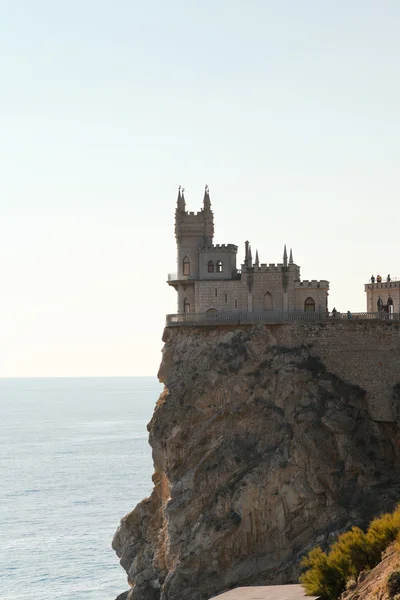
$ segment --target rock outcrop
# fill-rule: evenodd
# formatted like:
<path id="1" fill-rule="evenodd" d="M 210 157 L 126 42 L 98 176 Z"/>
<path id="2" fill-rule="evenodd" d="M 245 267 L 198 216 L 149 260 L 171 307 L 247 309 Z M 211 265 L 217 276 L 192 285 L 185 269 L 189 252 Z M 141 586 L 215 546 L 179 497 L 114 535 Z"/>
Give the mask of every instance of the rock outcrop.
<path id="1" fill-rule="evenodd" d="M 320 355 L 311 344 L 287 343 L 288 338 L 299 340 L 301 336 L 297 330 L 291 337 L 287 328 L 296 326 L 210 327 L 165 329 L 163 358 L 158 377 L 165 385 L 148 428 L 155 469 L 153 493 L 122 520 L 114 538 L 113 545 L 133 587 L 126 595 L 127 600 L 204 600 L 235 586 L 296 582 L 302 554 L 316 544 L 327 545 L 336 533 L 356 523 L 363 524 L 382 511 L 391 509 L 400 497 L 398 422 L 376 422 L 371 418 L 364 389 L 328 370 Z M 321 326 L 298 326 L 308 328 L 307 339 L 320 335 Z"/>

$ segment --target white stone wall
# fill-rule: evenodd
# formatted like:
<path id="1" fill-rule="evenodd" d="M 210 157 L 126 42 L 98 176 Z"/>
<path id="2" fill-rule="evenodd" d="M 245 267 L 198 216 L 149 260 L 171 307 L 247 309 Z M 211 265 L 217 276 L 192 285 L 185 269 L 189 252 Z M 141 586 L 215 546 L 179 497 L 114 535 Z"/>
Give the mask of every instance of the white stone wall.
<path id="1" fill-rule="evenodd" d="M 326 309 L 327 303 L 327 294 L 328 288 L 324 286 L 318 287 L 314 284 L 310 285 L 306 284 L 302 286 L 296 283 L 295 292 L 295 310 L 304 310 L 305 301 L 309 297 L 313 299 L 315 303 L 315 310 L 317 311 L 321 310 L 323 313 Z"/>
<path id="2" fill-rule="evenodd" d="M 238 311 L 242 310 L 243 303 L 242 292 L 242 286 L 240 280 L 220 281 L 200 281 L 195 281 L 196 295 L 196 312 L 203 313 L 210 309 L 215 309 L 220 312 L 227 311 Z M 238 302 L 238 307 L 235 309 L 235 298 Z M 226 293 L 227 298 L 224 297 Z"/>
<path id="3" fill-rule="evenodd" d="M 385 282 L 381 284 L 367 285 L 365 287 L 367 299 L 367 305 L 366 310 L 369 312 L 377 312 L 377 301 L 380 296 L 385 306 L 390 295 L 393 301 L 393 312 L 400 312 L 400 282 L 393 282 L 387 283 Z"/>
<path id="4" fill-rule="evenodd" d="M 199 254 L 199 271 L 200 279 L 218 280 L 231 279 L 236 271 L 236 261 L 237 251 L 235 250 L 230 251 L 216 250 L 211 250 L 209 251 L 201 251 Z M 208 264 L 211 260 L 214 264 L 214 272 L 208 272 Z M 222 261 L 223 268 L 222 272 L 217 272 L 217 262 Z"/>

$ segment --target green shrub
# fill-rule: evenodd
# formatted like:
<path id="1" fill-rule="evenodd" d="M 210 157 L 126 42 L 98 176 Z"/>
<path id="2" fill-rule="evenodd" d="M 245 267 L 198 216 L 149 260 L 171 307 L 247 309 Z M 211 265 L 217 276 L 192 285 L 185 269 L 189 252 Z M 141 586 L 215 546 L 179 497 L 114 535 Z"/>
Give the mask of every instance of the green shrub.
<path id="1" fill-rule="evenodd" d="M 385 514 L 371 522 L 366 534 L 360 528 L 355 527 L 339 536 L 337 541 L 331 547 L 329 553 L 325 553 L 318 547 L 313 549 L 303 560 L 302 566 L 306 568 L 300 578 L 301 583 L 309 595 L 318 595 L 327 600 L 336 600 L 346 587 L 346 583 L 351 579 L 356 579 L 360 571 L 372 569 L 381 559 L 382 552 L 395 540 L 400 538 L 400 504 L 393 513 Z M 399 573 L 399 588 L 393 591 L 393 595 L 400 593 L 400 570 Z"/>
<path id="2" fill-rule="evenodd" d="M 390 598 L 394 598 L 396 595 L 400 594 L 400 570 L 394 570 L 389 576 L 387 582 L 387 590 Z"/>
<path id="3" fill-rule="evenodd" d="M 308 569 L 300 576 L 300 582 L 304 587 L 308 595 L 321 595 L 328 600 L 336 600 L 343 589 L 346 583 L 341 574 L 334 565 L 330 562 L 326 553 L 322 551 L 320 547 L 316 547 L 308 553 L 307 557 L 303 558 L 302 565 Z"/>

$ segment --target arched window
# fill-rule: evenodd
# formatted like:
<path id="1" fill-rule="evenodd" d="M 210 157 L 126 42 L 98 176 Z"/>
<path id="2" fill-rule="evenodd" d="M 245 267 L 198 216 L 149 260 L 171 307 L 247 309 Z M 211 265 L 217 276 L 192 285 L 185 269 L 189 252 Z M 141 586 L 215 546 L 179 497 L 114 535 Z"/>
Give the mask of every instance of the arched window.
<path id="1" fill-rule="evenodd" d="M 217 261 L 216 266 L 216 272 L 221 273 L 223 272 L 223 265 L 222 261 L 218 260 L 220 261 Z"/>
<path id="2" fill-rule="evenodd" d="M 309 312 L 314 312 L 315 310 L 315 302 L 312 297 L 308 297 L 305 301 L 304 305 L 304 309 L 306 312 L 311 311 Z"/>
<path id="3" fill-rule="evenodd" d="M 225 303 L 229 302 L 228 301 L 228 294 L 226 293 L 225 292 L 224 297 Z"/>
<path id="4" fill-rule="evenodd" d="M 263 305 L 264 310 L 272 310 L 273 308 L 273 299 L 271 293 L 267 292 L 264 294 Z"/>
<path id="5" fill-rule="evenodd" d="M 183 312 L 186 313 L 190 313 L 190 303 L 187 297 L 184 299 L 183 308 Z"/>
<path id="6" fill-rule="evenodd" d="M 390 295 L 388 298 L 387 304 L 388 306 L 392 306 L 393 304 L 393 300 Z"/>
<path id="7" fill-rule="evenodd" d="M 190 260 L 188 256 L 185 256 L 183 260 L 183 275 L 190 275 Z"/>
<path id="8" fill-rule="evenodd" d="M 235 297 L 234 304 L 235 309 L 239 308 L 238 307 L 238 299 L 236 298 Z"/>
<path id="9" fill-rule="evenodd" d="M 208 271 L 209 273 L 213 273 L 214 271 L 214 265 L 213 261 L 210 260 L 208 263 Z"/>
<path id="10" fill-rule="evenodd" d="M 383 301 L 381 297 L 378 297 L 377 304 L 377 311 L 380 312 L 383 310 Z"/>
<path id="11" fill-rule="evenodd" d="M 215 288 L 215 295 L 216 299 L 218 296 L 218 290 L 219 289 Z"/>
<path id="12" fill-rule="evenodd" d="M 207 315 L 211 316 L 213 315 L 217 315 L 218 313 L 217 309 L 213 308 L 211 308 L 207 310 Z"/>

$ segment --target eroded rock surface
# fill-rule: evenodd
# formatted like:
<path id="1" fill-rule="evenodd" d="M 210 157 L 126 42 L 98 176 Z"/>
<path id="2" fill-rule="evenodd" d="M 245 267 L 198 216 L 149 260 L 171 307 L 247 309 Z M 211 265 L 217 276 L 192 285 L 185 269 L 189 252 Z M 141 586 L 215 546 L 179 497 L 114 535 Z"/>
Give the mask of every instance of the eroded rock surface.
<path id="1" fill-rule="evenodd" d="M 279 326 L 242 327 L 238 328 L 178 328 L 165 330 L 163 357 L 159 377 L 165 385 L 148 428 L 155 468 L 153 493 L 122 520 L 114 538 L 113 545 L 133 587 L 127 596 L 128 600 L 204 600 L 236 586 L 296 582 L 301 555 L 317 543 L 324 545 L 337 532 L 355 523 L 361 524 L 384 509 L 391 509 L 400 496 L 398 429 L 397 423 L 377 423 L 370 418 L 364 390 L 329 372 L 311 347 L 280 345 Z"/>

